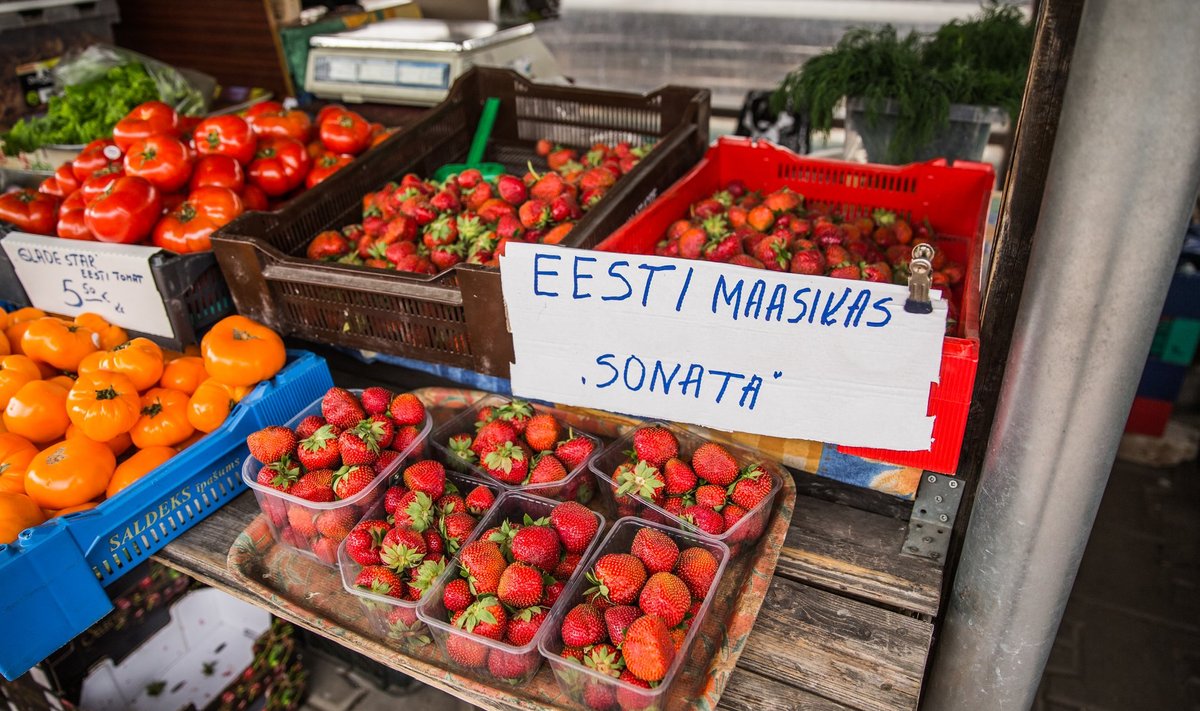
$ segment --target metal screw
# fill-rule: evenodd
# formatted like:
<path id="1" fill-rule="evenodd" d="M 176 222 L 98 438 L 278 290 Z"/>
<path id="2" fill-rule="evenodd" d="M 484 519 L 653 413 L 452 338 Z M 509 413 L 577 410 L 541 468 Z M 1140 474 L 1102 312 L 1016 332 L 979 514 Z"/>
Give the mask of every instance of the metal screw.
<path id="1" fill-rule="evenodd" d="M 944 498 L 940 495 L 936 495 L 938 496 L 935 496 L 935 502 L 939 503 L 943 502 Z"/>
<path id="2" fill-rule="evenodd" d="M 914 545 L 910 545 L 908 548 L 909 551 L 915 553 L 920 551 L 919 547 L 918 547 Z"/>
<path id="3" fill-rule="evenodd" d="M 948 482 L 949 488 L 954 489 L 958 488 L 958 483 L 956 480 L 952 480 Z"/>
<path id="4" fill-rule="evenodd" d="M 931 474 L 927 477 L 927 481 L 931 483 L 935 483 L 936 481 L 936 475 Z"/>
<path id="5" fill-rule="evenodd" d="M 944 514 L 943 514 L 939 516 L 939 520 L 943 522 L 947 522 L 948 520 L 948 515 Z"/>
<path id="6" fill-rule="evenodd" d="M 929 555 L 930 558 L 935 560 L 941 558 L 940 553 L 936 552 L 931 552 Z"/>
<path id="7" fill-rule="evenodd" d="M 926 543 L 931 543 L 933 542 L 933 538 L 928 536 L 926 536 L 921 539 Z"/>

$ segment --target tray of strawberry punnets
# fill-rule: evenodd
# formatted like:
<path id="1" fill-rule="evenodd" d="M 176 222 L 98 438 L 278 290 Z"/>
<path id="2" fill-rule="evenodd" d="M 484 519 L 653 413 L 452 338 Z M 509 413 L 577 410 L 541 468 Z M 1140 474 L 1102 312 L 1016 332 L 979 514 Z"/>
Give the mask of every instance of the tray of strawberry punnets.
<path id="1" fill-rule="evenodd" d="M 482 431 L 490 421 L 503 420 L 516 431 L 506 456 L 522 452 L 532 470 L 550 456 L 561 460 L 568 485 L 574 472 L 585 473 L 610 447 L 625 447 L 642 424 L 593 412 L 582 413 L 466 390 L 429 388 L 413 391 L 427 409 L 433 424 L 428 460 L 412 462 L 392 475 L 382 501 L 344 541 L 335 567 L 274 539 L 266 514 L 258 516 L 233 542 L 227 565 L 246 593 L 286 617 L 335 638 L 373 658 L 485 708 L 625 710 L 715 708 L 755 622 L 788 530 L 796 498 L 795 483 L 785 469 L 772 470 L 777 486 L 754 538 L 742 535 L 736 545 L 667 517 L 634 513 L 597 489 L 610 485 L 597 476 L 594 485 L 557 487 L 493 470 L 511 481 L 496 481 L 459 462 L 470 446 L 451 446 L 449 438 Z M 569 513 L 599 522 L 583 548 L 564 525 Z M 681 459 L 694 445 L 675 427 Z M 560 544 L 530 556 L 529 540 Z M 492 560 L 492 576 L 473 568 L 476 559 Z M 582 462 L 575 461 L 587 441 L 593 445 Z M 466 413 L 481 424 L 464 427 Z M 518 535 L 523 528 L 539 528 L 531 535 Z M 380 561 L 368 560 L 375 548 Z"/>

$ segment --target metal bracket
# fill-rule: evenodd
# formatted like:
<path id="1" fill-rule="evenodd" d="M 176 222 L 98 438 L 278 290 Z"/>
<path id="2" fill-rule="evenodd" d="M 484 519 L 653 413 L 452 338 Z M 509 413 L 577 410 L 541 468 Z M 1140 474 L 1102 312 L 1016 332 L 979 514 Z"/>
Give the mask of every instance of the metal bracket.
<path id="1" fill-rule="evenodd" d="M 908 534 L 904 543 L 903 553 L 938 560 L 944 559 L 948 551 L 951 532 L 959 506 L 964 486 L 962 481 L 950 476 L 925 472 L 917 491 L 909 523 Z"/>

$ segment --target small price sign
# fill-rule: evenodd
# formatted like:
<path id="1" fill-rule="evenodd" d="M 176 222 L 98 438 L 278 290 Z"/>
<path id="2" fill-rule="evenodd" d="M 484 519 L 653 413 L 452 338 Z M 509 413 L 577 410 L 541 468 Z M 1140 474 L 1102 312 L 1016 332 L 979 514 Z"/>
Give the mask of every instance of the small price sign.
<path id="1" fill-rule="evenodd" d="M 12 232 L 0 242 L 33 306 L 49 312 L 71 316 L 86 312 L 97 313 L 113 324 L 145 333 L 167 337 L 175 336 L 151 271 L 150 258 L 161 250 L 152 247 L 74 241 L 16 232 Z"/>
<path id="2" fill-rule="evenodd" d="M 719 263 L 598 252 L 510 242 L 501 263 L 502 287 L 516 354 L 511 370 L 513 394 L 536 399 L 702 425 L 722 430 L 898 450 L 921 451 L 930 449 L 933 419 L 927 415 L 930 383 L 938 380 L 947 303 L 935 297 L 932 314 L 913 314 L 903 309 L 909 291 L 904 286 L 773 272 Z"/>

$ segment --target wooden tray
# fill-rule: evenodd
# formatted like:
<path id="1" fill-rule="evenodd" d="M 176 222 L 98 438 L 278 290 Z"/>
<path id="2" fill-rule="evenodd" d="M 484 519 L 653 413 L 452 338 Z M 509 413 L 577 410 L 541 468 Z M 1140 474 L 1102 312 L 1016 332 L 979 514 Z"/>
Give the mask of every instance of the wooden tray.
<path id="1" fill-rule="evenodd" d="M 559 688 L 548 665 L 544 664 L 532 683 L 514 688 L 497 688 L 452 670 L 435 643 L 414 652 L 377 636 L 357 597 L 343 590 L 338 572 L 273 541 L 265 517 L 260 515 L 237 537 L 228 553 L 227 566 L 232 576 L 240 582 L 245 592 L 291 614 L 302 624 L 358 647 L 369 641 L 380 651 L 376 660 L 444 688 L 454 688 L 457 695 L 474 704 L 490 708 L 535 709 L 571 709 L 578 708 Z M 711 609 L 693 645 L 685 669 L 671 689 L 668 709 L 714 709 L 736 664 L 766 594 L 791 521 L 796 494 L 793 478 L 784 476 L 784 486 L 776 500 L 769 524 L 757 546 L 729 563 Z M 477 391 L 431 388 L 415 391 L 429 407 L 460 407 L 485 395 Z M 594 421 L 589 431 L 611 434 L 618 432 L 613 422 Z"/>

